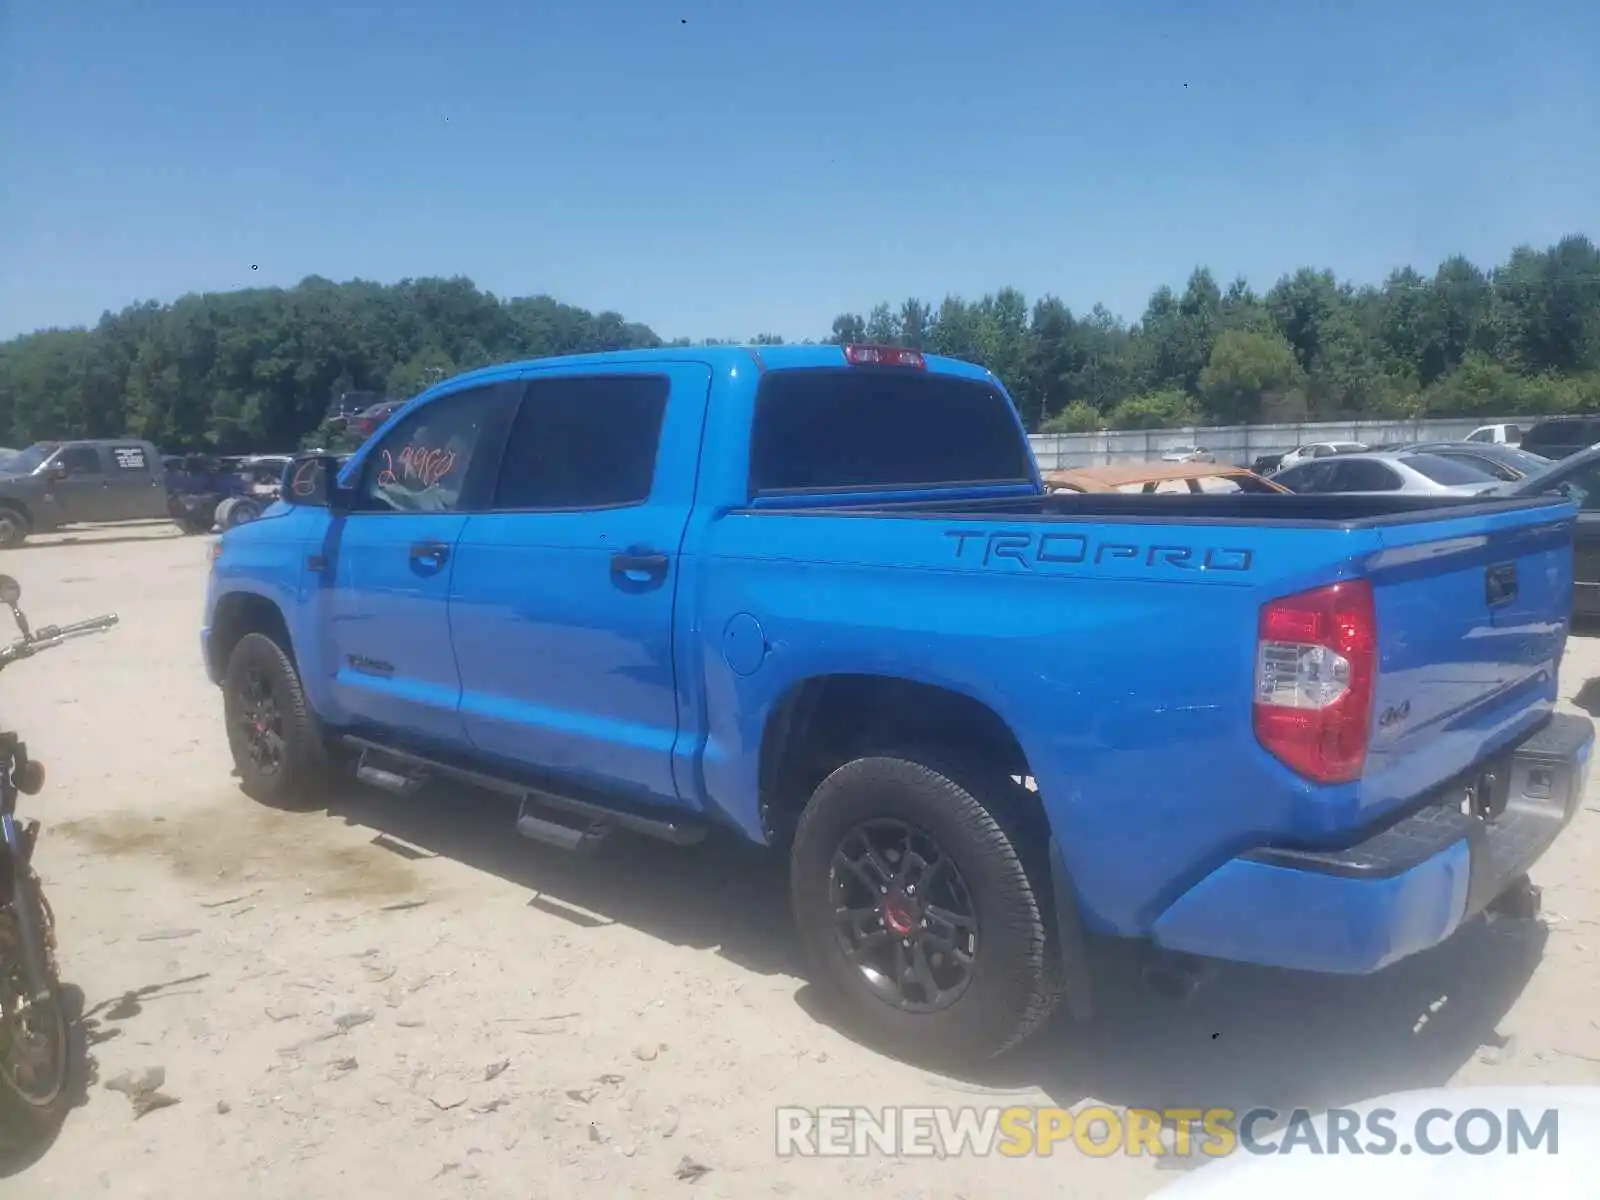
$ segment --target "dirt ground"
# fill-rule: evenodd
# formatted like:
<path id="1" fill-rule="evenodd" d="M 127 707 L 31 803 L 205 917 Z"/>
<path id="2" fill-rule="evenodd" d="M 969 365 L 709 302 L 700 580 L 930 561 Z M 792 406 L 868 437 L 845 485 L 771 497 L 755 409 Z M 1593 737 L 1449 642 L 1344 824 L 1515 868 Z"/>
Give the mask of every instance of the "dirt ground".
<path id="1" fill-rule="evenodd" d="M 122 626 L 7 672 L 2 711 L 49 767 L 49 786 L 24 809 L 46 822 L 38 861 L 59 918 L 64 976 L 83 992 L 92 1076 L 57 1142 L 0 1184 L 11 1200 L 98 1196 L 364 1200 L 399 1197 L 787 1196 L 836 1198 L 844 1185 L 889 1198 L 1144 1197 L 1174 1178 L 1148 1158 L 918 1159 L 777 1159 L 773 1109 L 788 1104 L 1322 1105 L 1443 1083 L 1600 1083 L 1600 793 L 1537 871 L 1547 906 L 1543 921 L 1471 926 L 1449 944 L 1371 980 L 1319 980 L 1260 970 L 1230 970 L 1186 1006 L 1114 984 L 1098 1025 L 1075 1028 L 1066 1020 L 979 1079 L 942 1079 L 860 1048 L 820 1019 L 796 967 L 780 872 L 762 854 L 722 843 L 687 852 L 617 837 L 595 857 L 574 860 L 517 839 L 503 803 L 464 792 L 401 800 L 351 788 L 326 811 L 296 815 L 267 810 L 238 793 L 225 747 L 218 695 L 202 674 L 197 642 L 208 542 L 152 527 L 46 539 L 1 556 L 36 624 L 118 610 Z M 160 1067 L 174 1104 L 137 1118 L 128 1098 L 104 1086 L 122 1073 Z M 1562 684 L 1570 708 L 1600 669 L 1600 638 L 1574 637 Z"/>

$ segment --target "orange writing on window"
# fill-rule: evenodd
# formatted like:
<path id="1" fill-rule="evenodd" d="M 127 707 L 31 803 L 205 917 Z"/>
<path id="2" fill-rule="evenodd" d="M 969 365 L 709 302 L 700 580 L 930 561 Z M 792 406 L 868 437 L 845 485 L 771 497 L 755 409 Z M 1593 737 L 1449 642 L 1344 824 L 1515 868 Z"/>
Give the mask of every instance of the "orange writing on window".
<path id="1" fill-rule="evenodd" d="M 404 486 L 422 489 L 434 486 L 450 474 L 457 462 L 455 451 L 408 444 L 395 457 L 387 450 L 380 450 L 381 464 L 377 479 L 378 486 Z"/>

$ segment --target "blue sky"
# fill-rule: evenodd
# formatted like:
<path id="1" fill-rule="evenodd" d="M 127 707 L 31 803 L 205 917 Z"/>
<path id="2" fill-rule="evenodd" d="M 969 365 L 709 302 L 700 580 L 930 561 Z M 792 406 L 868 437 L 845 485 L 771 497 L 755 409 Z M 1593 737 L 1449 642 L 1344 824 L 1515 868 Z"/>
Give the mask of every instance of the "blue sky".
<path id="1" fill-rule="evenodd" d="M 662 336 L 825 335 L 834 314 L 909 297 L 975 296 L 1007 284 L 1136 317 L 1154 286 L 1181 283 L 1196 263 L 1263 286 L 1302 263 L 1368 282 L 1407 262 L 1428 270 L 1455 251 L 1490 264 L 1523 241 L 1542 246 L 1571 231 L 1600 235 L 1600 2 L 1580 0 L 1488 4 L 1439 0 L 1197 0 L 734 3 L 730 0 L 461 0 L 460 4 L 208 3 L 12 0 L 0 7 L 0 338 L 40 326 L 88 323 L 134 300 L 327 276 L 337 279 L 461 273 L 500 295 L 540 293 L 647 322 Z"/>

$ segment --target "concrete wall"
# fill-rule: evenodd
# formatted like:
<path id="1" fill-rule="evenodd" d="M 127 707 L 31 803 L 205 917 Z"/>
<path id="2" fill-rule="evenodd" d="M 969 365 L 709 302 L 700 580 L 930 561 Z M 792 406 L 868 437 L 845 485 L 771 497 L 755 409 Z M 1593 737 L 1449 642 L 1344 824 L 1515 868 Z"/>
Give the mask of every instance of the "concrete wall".
<path id="1" fill-rule="evenodd" d="M 1259 455 L 1286 452 L 1300 445 L 1314 442 L 1351 441 L 1370 445 L 1395 442 L 1461 439 L 1481 425 L 1505 422 L 1517 423 L 1524 432 L 1541 418 L 1498 417 L 1479 419 L 1443 419 L 1310 423 L 1194 428 L 1148 431 L 1114 431 L 1078 434 L 1034 434 L 1030 439 L 1042 470 L 1135 461 L 1159 460 L 1163 453 L 1178 446 L 1195 445 L 1213 451 L 1217 461 L 1249 466 Z"/>

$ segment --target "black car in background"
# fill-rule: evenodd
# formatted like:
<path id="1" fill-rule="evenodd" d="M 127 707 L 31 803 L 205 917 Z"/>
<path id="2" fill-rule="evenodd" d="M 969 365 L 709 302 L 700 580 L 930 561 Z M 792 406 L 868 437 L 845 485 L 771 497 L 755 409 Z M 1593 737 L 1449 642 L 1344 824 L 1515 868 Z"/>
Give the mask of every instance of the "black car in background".
<path id="1" fill-rule="evenodd" d="M 1565 495 L 1577 503 L 1578 515 L 1574 536 L 1574 586 L 1573 609 L 1575 614 L 1590 617 L 1600 616 L 1600 448 L 1590 448 L 1564 458 L 1542 473 L 1530 476 L 1518 483 L 1501 485 L 1496 494 L 1526 497 L 1553 493 Z"/>
<path id="2" fill-rule="evenodd" d="M 1424 453 L 1479 468 L 1492 477 L 1504 482 L 1516 482 L 1548 470 L 1553 464 L 1551 459 L 1508 444 L 1450 441 L 1415 443 L 1394 447 L 1392 449 Z"/>
<path id="3" fill-rule="evenodd" d="M 1565 459 L 1600 443 L 1600 417 L 1565 417 L 1540 422 L 1527 431 L 1521 442 L 1522 449 L 1553 460 Z"/>

